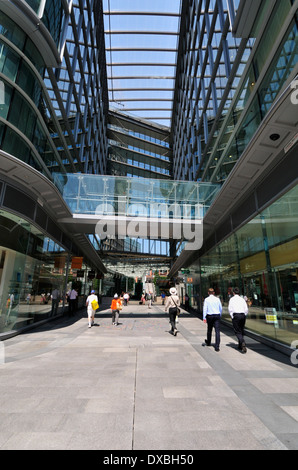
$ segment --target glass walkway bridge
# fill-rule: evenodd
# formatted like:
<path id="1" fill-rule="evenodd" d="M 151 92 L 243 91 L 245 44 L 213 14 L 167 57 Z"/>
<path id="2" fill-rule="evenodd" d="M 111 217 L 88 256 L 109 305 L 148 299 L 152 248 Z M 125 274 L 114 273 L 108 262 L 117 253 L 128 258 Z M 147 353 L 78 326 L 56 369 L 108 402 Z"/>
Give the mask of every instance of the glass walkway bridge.
<path id="1" fill-rule="evenodd" d="M 203 219 L 215 196 L 220 186 L 215 184 L 195 182 L 113 176 L 81 174 L 64 174 L 57 182 L 62 189 L 62 194 L 73 215 L 72 220 L 64 220 L 60 222 L 72 224 L 72 231 L 79 231 L 86 233 L 95 233 L 102 239 L 112 237 L 124 238 L 129 237 L 138 238 L 161 239 L 167 240 L 174 239 L 194 241 L 195 237 L 202 237 L 202 227 Z M 200 247 L 191 246 L 192 250 Z"/>

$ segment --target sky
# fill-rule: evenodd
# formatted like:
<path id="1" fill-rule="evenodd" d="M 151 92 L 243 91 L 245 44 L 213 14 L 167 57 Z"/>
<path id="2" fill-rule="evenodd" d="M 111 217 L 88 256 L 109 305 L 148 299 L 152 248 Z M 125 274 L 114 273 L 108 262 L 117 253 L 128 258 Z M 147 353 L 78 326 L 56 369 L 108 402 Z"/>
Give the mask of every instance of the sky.
<path id="1" fill-rule="evenodd" d="M 176 70 L 176 52 L 178 44 L 179 18 L 181 0 L 110 0 L 103 0 L 105 31 L 106 54 L 109 92 L 110 108 L 156 122 L 160 125 L 170 127 L 173 96 Z"/>

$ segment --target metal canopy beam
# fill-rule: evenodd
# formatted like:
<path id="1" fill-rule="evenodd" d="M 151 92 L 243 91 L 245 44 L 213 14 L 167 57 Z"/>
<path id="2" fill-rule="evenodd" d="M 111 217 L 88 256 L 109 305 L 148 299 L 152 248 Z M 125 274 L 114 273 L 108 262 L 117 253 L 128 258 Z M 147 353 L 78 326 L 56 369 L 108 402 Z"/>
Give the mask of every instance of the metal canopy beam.
<path id="1" fill-rule="evenodd" d="M 130 88 L 125 87 L 121 88 L 114 88 L 113 90 L 114 92 L 119 91 L 135 92 L 136 91 L 172 91 L 170 92 L 174 91 L 174 89 L 168 88 L 144 88 L 146 87 L 138 88 Z"/>
<path id="2" fill-rule="evenodd" d="M 167 63 L 149 62 L 151 63 L 141 62 L 136 63 L 134 62 L 121 62 L 123 63 L 115 62 L 111 62 L 106 64 L 108 65 L 106 66 L 123 66 L 123 67 L 127 66 L 131 66 L 146 67 L 146 66 L 155 67 L 155 66 L 162 67 L 166 66 L 175 67 L 176 64 L 174 63 Z"/>
<path id="3" fill-rule="evenodd" d="M 181 9 L 181 0 L 171 0 L 170 11 L 166 11 L 167 5 L 160 4 L 152 11 L 150 2 L 141 2 L 137 5 L 138 10 L 131 11 L 132 7 L 116 0 L 103 0 L 103 5 L 106 45 L 106 53 L 109 60 L 107 64 L 108 70 L 108 83 L 110 103 L 121 112 L 133 112 L 142 119 L 165 126 L 169 128 L 172 116 L 172 105 L 167 109 L 162 108 L 156 109 L 154 102 L 159 101 L 166 101 L 166 99 L 158 99 L 158 95 L 152 94 L 153 90 L 164 92 L 169 91 L 173 93 L 175 85 L 177 47 L 178 43 Z M 122 108 L 123 104 L 130 101 L 143 101 L 145 108 Z M 135 90 L 138 94 L 138 99 L 132 100 L 133 97 L 130 81 L 136 86 Z M 163 117 L 154 115 L 154 111 L 163 111 Z M 159 75 L 154 75 L 155 69 Z M 125 76 L 127 70 L 129 75 Z M 150 95 L 146 91 L 151 91 Z M 120 10 L 116 9 L 120 6 Z M 171 75 L 167 74 L 171 71 Z"/>
<path id="4" fill-rule="evenodd" d="M 107 16 L 114 15 L 120 15 L 131 16 L 135 15 L 140 16 L 159 16 L 176 17 L 180 17 L 179 13 L 159 12 L 139 11 L 104 11 L 103 14 Z"/>
<path id="5" fill-rule="evenodd" d="M 172 48 L 162 48 L 144 47 L 106 47 L 106 51 L 109 52 L 114 52 L 121 51 L 119 52 L 126 51 L 133 51 L 137 52 L 140 51 L 140 52 L 144 51 L 163 52 L 167 52 L 176 53 L 176 49 Z"/>
<path id="6" fill-rule="evenodd" d="M 107 30 L 106 29 L 105 34 L 112 35 L 117 35 L 117 34 L 121 35 L 125 34 L 134 35 L 171 35 L 178 36 L 178 33 L 174 31 L 143 31 L 125 30 Z"/>
<path id="7" fill-rule="evenodd" d="M 172 76 L 115 76 L 113 75 L 112 77 L 108 77 L 108 79 L 112 80 L 129 79 L 151 79 L 167 79 L 172 80 L 176 78 Z"/>

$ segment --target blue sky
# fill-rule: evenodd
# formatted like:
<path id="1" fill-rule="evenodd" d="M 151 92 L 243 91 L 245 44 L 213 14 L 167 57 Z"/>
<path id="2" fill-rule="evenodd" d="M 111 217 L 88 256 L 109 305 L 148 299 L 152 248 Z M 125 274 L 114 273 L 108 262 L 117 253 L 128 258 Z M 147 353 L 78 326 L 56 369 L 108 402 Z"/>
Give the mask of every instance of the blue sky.
<path id="1" fill-rule="evenodd" d="M 154 121 L 164 126 L 170 126 L 175 73 L 176 53 L 178 39 L 180 0 L 115 0 L 103 0 L 104 11 L 106 52 L 110 104 L 112 108 Z M 149 14 L 135 14 L 139 12 Z"/>

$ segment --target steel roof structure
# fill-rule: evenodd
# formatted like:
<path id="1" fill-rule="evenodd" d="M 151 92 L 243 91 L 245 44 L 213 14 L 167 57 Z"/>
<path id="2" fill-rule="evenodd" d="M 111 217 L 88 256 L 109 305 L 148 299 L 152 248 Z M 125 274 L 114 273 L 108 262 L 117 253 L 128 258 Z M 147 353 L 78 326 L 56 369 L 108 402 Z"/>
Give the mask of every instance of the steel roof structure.
<path id="1" fill-rule="evenodd" d="M 120 0 L 103 0 L 104 21 L 108 84 L 110 108 L 116 110 L 169 127 L 171 123 L 173 99 L 175 85 L 176 67 L 180 22 L 181 0 L 165 0 L 161 2 L 157 0 L 131 0 L 127 2 Z"/>

